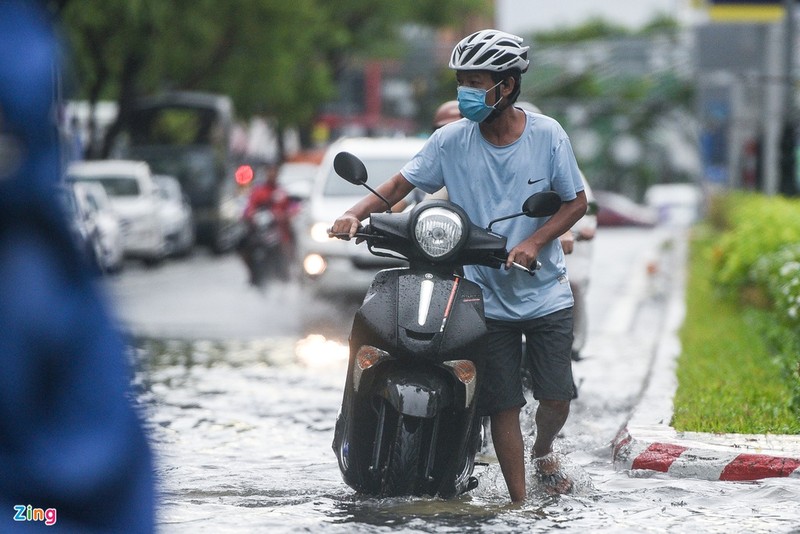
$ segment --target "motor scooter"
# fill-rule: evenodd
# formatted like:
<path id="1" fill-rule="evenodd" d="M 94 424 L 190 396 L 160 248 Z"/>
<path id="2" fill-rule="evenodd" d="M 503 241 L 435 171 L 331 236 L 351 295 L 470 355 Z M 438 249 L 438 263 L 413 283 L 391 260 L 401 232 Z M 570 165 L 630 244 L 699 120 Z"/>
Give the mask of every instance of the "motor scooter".
<path id="1" fill-rule="evenodd" d="M 473 224 L 460 206 L 445 200 L 425 200 L 406 212 L 392 214 L 390 204 L 386 213 L 372 213 L 368 224 L 356 233 L 357 242 L 364 242 L 372 254 L 406 259 L 409 266 L 382 270 L 375 277 L 353 321 L 349 342 L 350 354 L 341 408 L 337 417 L 332 445 L 345 483 L 360 493 L 381 496 L 457 496 L 478 486 L 474 476 L 475 456 L 482 446 L 482 426 L 476 412 L 476 400 L 482 372 L 482 356 L 486 353 L 484 303 L 481 287 L 457 274 L 463 265 L 473 264 L 501 268 L 507 260 L 506 238 L 490 230 L 495 222 L 517 216 L 544 217 L 556 213 L 562 200 L 554 191 L 533 194 L 524 204 L 521 212 L 492 221 L 486 229 Z M 343 151 L 334 158 L 334 171 L 353 184 L 362 185 L 381 198 L 367 183 L 367 170 L 357 157 Z M 535 270 L 515 263 L 514 267 L 535 275 Z"/>
<path id="2" fill-rule="evenodd" d="M 289 261 L 284 250 L 282 231 L 275 215 L 268 207 L 261 207 L 255 211 L 247 224 L 246 233 L 238 249 L 249 271 L 251 284 L 260 287 L 272 279 L 278 279 L 285 280 L 289 278 Z"/>

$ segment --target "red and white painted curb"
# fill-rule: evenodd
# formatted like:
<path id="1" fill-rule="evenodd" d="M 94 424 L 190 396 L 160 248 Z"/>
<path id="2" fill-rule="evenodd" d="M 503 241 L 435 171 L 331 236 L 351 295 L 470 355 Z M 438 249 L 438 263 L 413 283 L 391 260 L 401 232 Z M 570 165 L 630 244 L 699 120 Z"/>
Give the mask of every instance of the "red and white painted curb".
<path id="1" fill-rule="evenodd" d="M 745 481 L 776 477 L 800 478 L 800 436 L 717 434 L 678 432 L 668 424 L 673 414 L 672 402 L 677 386 L 675 367 L 681 348 L 677 333 L 684 319 L 685 265 L 687 254 L 687 237 L 675 233 L 674 247 L 675 258 L 664 327 L 654 352 L 652 365 L 644 392 L 637 407 L 629 420 L 613 441 L 613 463 L 616 469 L 628 471 L 631 476 L 647 476 L 660 473 L 677 478 L 690 478 L 714 481 Z"/>
<path id="2" fill-rule="evenodd" d="M 630 471 L 632 475 L 646 475 L 650 472 L 661 472 L 677 478 L 692 478 L 705 480 L 736 481 L 747 481 L 775 477 L 785 477 L 800 478 L 800 457 L 783 456 L 745 452 L 729 452 L 683 445 L 679 442 L 667 443 L 642 441 L 634 438 L 626 427 L 618 434 L 613 444 L 613 460 L 615 468 Z"/>

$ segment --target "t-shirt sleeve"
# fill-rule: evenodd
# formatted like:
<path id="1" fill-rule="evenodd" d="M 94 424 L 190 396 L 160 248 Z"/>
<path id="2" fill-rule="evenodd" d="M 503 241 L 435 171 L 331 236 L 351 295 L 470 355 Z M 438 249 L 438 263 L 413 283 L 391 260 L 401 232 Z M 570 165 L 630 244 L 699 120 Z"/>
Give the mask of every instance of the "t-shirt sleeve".
<path id="1" fill-rule="evenodd" d="M 437 131 L 429 138 L 418 153 L 408 162 L 403 167 L 400 172 L 408 181 L 418 188 L 427 193 L 433 193 L 444 187 L 442 168 L 438 158 L 439 142 L 439 136 Z"/>
<path id="2" fill-rule="evenodd" d="M 576 198 L 578 192 L 584 189 L 583 183 L 571 145 L 569 138 L 564 133 L 553 153 L 553 188 L 561 197 L 563 201 L 570 201 Z"/>

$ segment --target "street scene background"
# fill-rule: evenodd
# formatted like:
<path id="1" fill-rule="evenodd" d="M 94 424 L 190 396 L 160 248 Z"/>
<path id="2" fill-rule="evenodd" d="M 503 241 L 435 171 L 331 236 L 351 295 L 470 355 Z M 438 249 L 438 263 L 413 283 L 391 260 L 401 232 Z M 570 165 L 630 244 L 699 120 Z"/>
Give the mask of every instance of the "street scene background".
<path id="1" fill-rule="evenodd" d="M 130 401 L 140 415 L 154 456 L 158 532 L 545 532 L 550 530 L 641 532 L 800 532 L 800 487 L 795 476 L 740 482 L 698 480 L 614 466 L 612 445 L 653 381 L 654 361 L 671 298 L 680 293 L 691 225 L 709 216 L 709 199 L 731 191 L 788 199 L 800 193 L 797 159 L 797 12 L 793 2 L 698 0 L 548 3 L 510 0 L 362 1 L 233 0 L 225 10 L 216 2 L 153 2 L 52 0 L 40 3 L 59 23 L 60 51 L 41 70 L 52 84 L 54 131 L 46 133 L 63 170 L 56 192 L 69 234 L 87 270 L 68 266 L 96 285 L 124 339 L 131 373 L 114 384 L 131 383 Z M 593 192 L 592 215 L 597 220 L 588 290 L 588 342 L 573 365 L 578 397 L 554 447 L 576 489 L 568 495 L 549 495 L 531 475 L 526 503 L 512 507 L 490 443 L 481 452 L 477 488 L 458 498 L 372 498 L 356 494 L 343 481 L 330 444 L 344 386 L 350 324 L 364 290 L 317 295 L 319 285 L 362 281 L 364 257 L 335 258 L 326 229 L 343 208 L 320 193 L 328 188 L 325 170 L 336 142 L 420 146 L 432 131 L 435 109 L 455 96 L 455 80 L 447 65 L 451 49 L 462 37 L 487 26 L 519 33 L 530 45 L 531 68 L 522 76 L 520 102 L 558 120 L 569 136 L 581 170 Z M 241 255 L 253 224 L 244 214 L 255 191 L 274 179 L 283 202 L 281 245 L 266 259 L 282 258 L 282 269 L 258 284 Z M 0 186 L 9 171 L 19 199 L 27 199 L 17 164 L 36 152 L 3 129 L 6 117 L 30 125 L 16 115 L 0 113 Z M 99 375 L 53 373 L 45 362 L 46 393 L 100 385 Z M 527 447 L 533 440 L 534 399 L 522 411 Z M 373 185 L 397 171 L 402 162 L 391 166 L 369 177 Z M 790 243 L 800 238 L 784 220 L 775 222 Z M 60 443 L 32 420 L 46 444 Z M 29 406 L 31 397 L 18 397 L 7 406 Z M 83 427 L 58 419 L 80 438 Z M 89 463 L 97 458 L 80 449 L 75 456 Z M 9 93 L 26 101 L 16 86 Z"/>
<path id="2" fill-rule="evenodd" d="M 412 498 L 378 499 L 357 495 L 342 482 L 331 444 L 346 371 L 347 337 L 355 304 L 309 300 L 297 284 L 269 287 L 263 292 L 248 286 L 245 268 L 233 257 L 216 257 L 202 253 L 155 271 L 135 266 L 109 282 L 108 289 L 121 323 L 134 335 L 136 402 L 143 411 L 154 445 L 160 489 L 159 530 L 163 532 L 543 532 L 553 530 L 572 532 L 793 532 L 800 527 L 796 503 L 800 501 L 800 487 L 795 479 L 777 478 L 738 483 L 671 478 L 657 474 L 640 479 L 612 466 L 611 442 L 636 406 L 648 375 L 677 264 L 668 242 L 683 239 L 683 229 L 622 227 L 599 229 L 589 295 L 589 337 L 583 360 L 573 366 L 580 394 L 573 404 L 571 416 L 555 446 L 578 488 L 573 495 L 550 497 L 531 479 L 528 500 L 520 507 L 508 507 L 504 481 L 490 449 L 482 453 L 489 466 L 477 469 L 479 488 L 455 500 Z M 523 432 L 532 433 L 533 400 L 524 408 Z"/>

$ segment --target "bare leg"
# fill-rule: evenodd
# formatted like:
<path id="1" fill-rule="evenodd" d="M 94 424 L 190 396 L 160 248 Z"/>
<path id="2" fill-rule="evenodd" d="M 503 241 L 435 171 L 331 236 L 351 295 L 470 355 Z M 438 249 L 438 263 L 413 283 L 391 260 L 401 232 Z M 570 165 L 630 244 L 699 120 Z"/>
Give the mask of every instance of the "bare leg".
<path id="1" fill-rule="evenodd" d="M 517 407 L 500 412 L 491 416 L 491 433 L 495 450 L 512 502 L 520 502 L 524 500 L 526 495 L 525 480 L 524 447 L 519 420 L 520 408 Z"/>
<path id="2" fill-rule="evenodd" d="M 532 453 L 532 458 L 539 458 L 551 452 L 554 439 L 565 423 L 568 417 L 570 409 L 570 401 L 540 400 L 535 416 L 536 430 L 536 438 L 533 446 Z"/>

